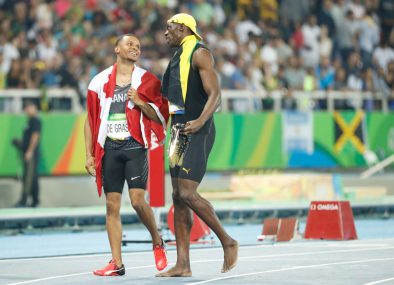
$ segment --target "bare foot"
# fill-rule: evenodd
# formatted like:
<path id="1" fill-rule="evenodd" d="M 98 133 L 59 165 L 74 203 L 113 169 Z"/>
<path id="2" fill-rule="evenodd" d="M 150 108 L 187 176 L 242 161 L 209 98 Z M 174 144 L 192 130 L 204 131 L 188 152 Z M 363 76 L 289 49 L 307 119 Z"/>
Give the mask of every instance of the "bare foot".
<path id="1" fill-rule="evenodd" d="M 224 246 L 224 260 L 223 267 L 221 271 L 223 273 L 225 273 L 229 271 L 236 266 L 237 261 L 238 257 L 238 248 L 239 246 L 237 241 L 233 240 L 233 241 L 231 244 Z"/>
<path id="2" fill-rule="evenodd" d="M 157 274 L 156 277 L 191 277 L 192 275 L 192 273 L 190 269 L 186 269 L 179 267 L 176 266 L 167 271 Z"/>

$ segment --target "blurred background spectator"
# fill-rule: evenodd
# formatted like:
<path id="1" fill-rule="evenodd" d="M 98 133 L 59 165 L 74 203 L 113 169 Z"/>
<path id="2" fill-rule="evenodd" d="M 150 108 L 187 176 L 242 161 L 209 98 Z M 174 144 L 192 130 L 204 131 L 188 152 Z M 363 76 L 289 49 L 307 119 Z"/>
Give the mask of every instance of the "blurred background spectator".
<path id="1" fill-rule="evenodd" d="M 309 91 L 318 90 L 348 90 L 382 92 L 387 95 L 393 93 L 394 45 L 394 4 L 392 0 L 210 0 L 185 1 L 181 0 L 23 0 L 2 0 L 0 14 L 0 88 L 27 88 L 68 87 L 74 88 L 83 107 L 87 85 L 93 76 L 114 62 L 112 49 L 115 39 L 123 33 L 135 33 L 140 39 L 144 50 L 139 64 L 151 70 L 160 78 L 169 59 L 170 53 L 164 39 L 166 20 L 173 14 L 179 12 L 191 13 L 197 20 L 199 29 L 208 47 L 213 51 L 223 89 L 230 89 L 259 91 L 286 90 L 288 101 L 293 101 L 292 92 L 299 90 Z M 233 108 L 244 109 L 240 102 L 233 102 Z M 256 100 L 256 108 L 261 105 L 261 100 Z"/>

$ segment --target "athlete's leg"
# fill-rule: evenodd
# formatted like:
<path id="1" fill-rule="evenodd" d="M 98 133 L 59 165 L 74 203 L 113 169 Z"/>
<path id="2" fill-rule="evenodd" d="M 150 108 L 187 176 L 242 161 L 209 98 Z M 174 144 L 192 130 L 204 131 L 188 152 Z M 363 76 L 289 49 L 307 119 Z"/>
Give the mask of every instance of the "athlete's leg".
<path id="1" fill-rule="evenodd" d="M 122 231 L 122 227 L 120 215 L 121 197 L 125 179 L 124 174 L 124 164 L 122 160 L 120 151 L 107 149 L 103 159 L 103 181 L 104 191 L 106 195 L 106 226 L 112 254 L 112 259 L 118 267 L 122 267 L 121 247 Z"/>
<path id="2" fill-rule="evenodd" d="M 156 245 L 161 245 L 162 241 L 158 231 L 153 212 L 151 208 L 148 204 L 145 198 L 145 194 L 148 172 L 147 152 L 143 147 L 139 148 L 123 151 L 123 156 L 125 160 L 125 166 L 124 173 L 129 189 L 129 193 L 131 204 L 137 213 L 141 221 L 147 228 L 151 235 L 153 244 Z"/>
<path id="3" fill-rule="evenodd" d="M 122 227 L 120 215 L 121 197 L 121 193 L 114 192 L 106 193 L 106 227 L 112 254 L 112 259 L 118 267 L 121 267 L 123 263 L 122 261 L 121 252 Z"/>
<path id="4" fill-rule="evenodd" d="M 192 273 L 190 265 L 190 257 L 189 253 L 190 243 L 190 233 L 193 222 L 193 216 L 191 212 L 189 207 L 180 199 L 178 183 L 178 178 L 172 178 L 173 193 L 174 213 L 174 222 L 176 242 L 177 254 L 177 261 L 175 266 L 169 270 L 156 276 L 161 277 L 187 277 L 192 276 Z"/>
<path id="5" fill-rule="evenodd" d="M 230 237 L 224 229 L 220 221 L 217 216 L 213 207 L 211 203 L 205 199 L 197 192 L 198 182 L 186 179 L 178 178 L 178 186 L 179 188 L 177 192 L 178 197 L 173 200 L 180 200 L 182 205 L 184 204 L 195 212 L 199 218 L 201 218 L 214 232 L 218 237 L 222 245 L 224 252 L 224 263 L 222 268 L 222 272 L 227 272 L 235 266 L 237 260 L 238 244 L 235 240 Z"/>
<path id="6" fill-rule="evenodd" d="M 141 221 L 146 227 L 150 233 L 152 238 L 152 243 L 155 245 L 161 245 L 162 241 L 158 231 L 153 212 L 151 208 L 146 201 L 145 196 L 145 190 L 136 188 L 132 189 L 129 189 L 129 194 L 132 206 L 137 213 Z"/>

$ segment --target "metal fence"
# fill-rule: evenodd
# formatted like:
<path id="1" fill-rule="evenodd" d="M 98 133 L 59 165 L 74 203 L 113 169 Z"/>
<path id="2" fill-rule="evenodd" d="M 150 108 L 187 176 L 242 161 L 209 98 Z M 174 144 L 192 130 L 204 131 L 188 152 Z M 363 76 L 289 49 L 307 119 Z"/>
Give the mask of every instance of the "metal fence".
<path id="1" fill-rule="evenodd" d="M 284 109 L 313 110 L 321 110 L 328 111 L 352 109 L 363 109 L 367 111 L 378 111 L 386 113 L 394 111 L 394 93 L 390 96 L 386 96 L 380 93 L 345 91 L 317 91 L 309 92 L 299 91 L 285 92 L 280 90 L 269 92 L 264 91 L 260 92 L 255 92 L 244 90 L 222 90 L 222 101 L 219 110 L 223 112 L 231 112 L 246 113 L 268 111 L 280 111 Z M 78 113 L 84 111 L 84 106 L 80 102 L 79 96 L 74 89 L 66 89 L 55 88 L 51 89 L 12 89 L 0 90 L 0 112 L 19 113 L 23 110 L 23 103 L 27 100 L 33 100 L 45 111 L 68 112 Z"/>

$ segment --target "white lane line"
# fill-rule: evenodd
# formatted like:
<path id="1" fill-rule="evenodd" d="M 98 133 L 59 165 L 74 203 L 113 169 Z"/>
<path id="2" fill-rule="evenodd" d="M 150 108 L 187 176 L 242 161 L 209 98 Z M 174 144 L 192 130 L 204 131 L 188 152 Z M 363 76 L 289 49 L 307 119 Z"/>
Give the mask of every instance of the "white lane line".
<path id="1" fill-rule="evenodd" d="M 106 256 L 111 256 L 111 253 L 104 253 L 100 254 L 85 254 L 57 256 L 36 257 L 28 258 L 23 258 L 5 259 L 1 259 L 0 262 L 4 262 L 8 263 L 13 262 L 24 261 L 22 262 L 29 261 L 37 261 L 44 260 L 44 261 L 49 259 L 53 260 L 54 259 L 73 259 L 88 258 Z M 151 254 L 151 251 L 144 251 L 142 252 L 138 252 L 124 253 L 121 255 L 134 255 L 147 254 L 147 253 Z"/>
<path id="2" fill-rule="evenodd" d="M 52 256 L 40 257 L 24 258 L 20 258 L 0 259 L 0 263 L 2 262 L 11 263 L 9 262 L 26 261 L 37 261 L 51 259 L 51 260 L 56 259 L 74 259 L 89 258 L 93 258 L 103 256 L 110 256 L 111 254 L 109 251 L 108 253 L 92 254 L 80 254 L 74 255 Z M 214 246 L 216 247 L 204 248 L 193 248 L 192 251 L 198 251 L 200 252 L 216 250 L 221 249 L 221 246 Z M 150 251 L 144 251 L 140 252 L 130 252 L 122 253 L 123 256 L 135 255 L 152 254 L 152 252 Z M 266 248 L 266 245 L 250 245 L 246 246 L 242 246 L 242 248 L 247 248 L 245 249 L 254 248 Z M 169 250 L 167 247 L 167 252 L 175 252 L 175 248 Z"/>
<path id="3" fill-rule="evenodd" d="M 366 285 L 372 285 L 384 283 L 389 281 L 393 281 L 394 280 L 394 276 L 393 278 L 384 279 L 375 281 L 369 283 L 363 284 Z"/>
<path id="4" fill-rule="evenodd" d="M 389 244 L 385 243 L 379 243 L 373 244 L 374 243 L 369 244 L 363 243 L 358 244 L 354 243 L 352 244 L 329 244 L 328 247 L 370 247 L 374 246 L 379 247 L 389 246 Z"/>
<path id="5" fill-rule="evenodd" d="M 185 285 L 193 285 L 211 283 L 211 282 L 220 281 L 228 279 L 249 276 L 262 274 L 288 271 L 304 269 L 322 267 L 336 265 L 343 265 L 350 264 L 365 263 L 381 261 L 385 261 L 394 260 L 394 258 L 383 258 L 381 259 L 368 259 L 352 261 L 342 262 L 330 263 L 301 266 L 296 266 L 278 269 L 255 272 L 235 275 L 217 278 L 201 281 L 192 283 L 188 283 Z M 374 283 L 372 284 L 376 284 L 378 283 Z"/>
<path id="6" fill-rule="evenodd" d="M 357 245 L 357 241 L 342 241 L 341 243 L 333 242 L 316 242 L 300 243 L 296 244 L 292 243 L 282 244 L 268 244 L 254 245 L 240 246 L 245 249 L 262 248 L 267 248 L 268 246 L 283 247 L 290 247 L 294 248 L 301 247 L 308 247 L 306 248 L 315 247 L 337 247 L 367 247 L 369 244 L 363 244 Z M 91 258 L 103 256 L 110 256 L 111 253 L 101 253 L 97 254 L 81 254 L 73 255 L 51 256 L 42 257 L 22 258 L 14 258 L 0 259 L 0 263 L 4 262 L 8 263 L 10 262 L 23 261 L 37 261 L 51 259 L 72 259 Z M 192 248 L 192 251 L 196 251 L 200 252 L 216 250 L 221 249 L 220 245 L 215 247 L 205 248 Z M 145 251 L 141 252 L 128 252 L 122 254 L 125 256 L 132 255 L 147 254 L 151 254 L 151 251 Z M 385 246 L 389 244 L 377 244 L 372 243 L 368 246 L 381 247 Z M 175 251 L 175 248 L 169 250 L 167 247 L 167 251 L 170 252 Z"/>
<path id="7" fill-rule="evenodd" d="M 10 283 L 5 285 L 12 285 L 29 284 L 38 282 L 43 281 L 60 278 L 63 278 L 77 276 L 89 274 L 92 274 L 92 272 L 84 272 L 82 273 L 70 274 L 66 275 L 62 275 L 50 277 L 43 278 L 30 280 L 26 281 L 19 282 L 15 283 Z"/>
<path id="8" fill-rule="evenodd" d="M 298 256 L 302 256 L 320 254 L 341 253 L 354 252 L 358 252 L 376 250 L 383 250 L 394 249 L 394 245 L 390 247 L 386 247 L 370 248 L 362 248 L 338 250 L 318 251 L 307 252 L 295 253 L 276 254 L 268 255 L 250 256 L 242 257 L 237 258 L 239 259 L 251 259 L 260 258 L 277 257 Z"/>
<path id="9" fill-rule="evenodd" d="M 336 253 L 352 252 L 367 251 L 371 251 L 393 249 L 394 247 L 388 247 L 384 248 L 378 247 L 380 248 L 360 249 L 338 250 L 325 251 L 305 252 L 299 253 L 277 254 L 268 255 L 252 256 L 241 257 L 238 259 L 247 259 L 264 258 L 264 259 L 272 257 L 294 256 L 313 255 L 317 254 Z M 81 275 L 92 274 L 92 272 L 82 272 L 84 273 L 79 273 L 64 275 L 54 276 L 26 281 L 15 283 L 11 283 L 6 285 L 14 285 L 34 283 L 41 281 L 61 278 L 77 276 Z M 191 261 L 192 264 L 199 263 L 216 262 L 223 261 L 223 259 L 207 259 L 205 260 Z M 153 267 L 153 264 L 148 266 L 143 266 L 133 267 L 125 268 L 129 270 L 136 269 L 140 269 Z"/>
<path id="10" fill-rule="evenodd" d="M 88 272 L 85 272 L 72 274 L 53 276 L 44 278 L 36 279 L 25 281 L 14 283 L 10 283 L 6 285 L 17 285 L 26 284 L 37 283 L 37 282 L 50 280 L 62 278 L 78 276 L 92 274 L 90 275 L 94 275 L 92 271 Z M 141 269 L 155 267 L 155 265 L 150 265 L 146 266 L 142 266 L 132 267 L 125 268 L 126 270 Z M 175 265 L 173 264 L 168 264 L 171 265 Z"/>

